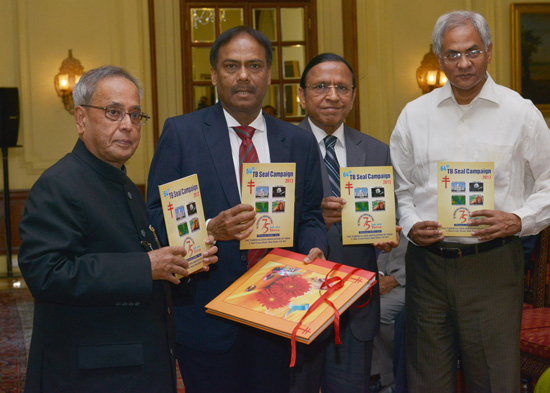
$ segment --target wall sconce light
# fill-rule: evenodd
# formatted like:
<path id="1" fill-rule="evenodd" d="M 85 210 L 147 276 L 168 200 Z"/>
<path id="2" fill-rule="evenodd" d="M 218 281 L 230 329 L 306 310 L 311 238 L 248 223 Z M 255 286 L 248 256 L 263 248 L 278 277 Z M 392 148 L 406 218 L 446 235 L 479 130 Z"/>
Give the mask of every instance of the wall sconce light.
<path id="1" fill-rule="evenodd" d="M 448 81 L 443 71 L 441 71 L 437 57 L 433 51 L 432 45 L 430 45 L 430 51 L 425 54 L 420 66 L 417 70 L 416 76 L 418 84 L 424 94 L 431 92 L 435 88 L 441 87 Z"/>
<path id="2" fill-rule="evenodd" d="M 74 113 L 74 104 L 72 94 L 74 88 L 84 71 L 83 67 L 78 59 L 73 58 L 71 49 L 69 49 L 69 57 L 63 61 L 58 73 L 54 78 L 54 85 L 58 95 L 62 99 L 65 109 L 72 114 Z"/>

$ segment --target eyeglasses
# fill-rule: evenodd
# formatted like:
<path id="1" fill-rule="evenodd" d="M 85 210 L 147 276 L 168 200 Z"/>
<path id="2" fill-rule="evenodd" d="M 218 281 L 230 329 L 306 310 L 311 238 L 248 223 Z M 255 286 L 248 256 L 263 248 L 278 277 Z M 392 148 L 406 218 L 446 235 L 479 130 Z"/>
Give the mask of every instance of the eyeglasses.
<path id="1" fill-rule="evenodd" d="M 104 110 L 106 118 L 113 121 L 122 121 L 126 114 L 128 114 L 130 119 L 131 123 L 135 125 L 145 125 L 150 117 L 145 113 L 141 112 L 137 110 L 129 112 L 125 112 L 119 108 L 111 107 L 103 107 L 83 104 L 79 106 Z"/>
<path id="2" fill-rule="evenodd" d="M 486 52 L 481 50 L 475 49 L 472 50 L 470 50 L 463 53 L 459 52 L 452 52 L 446 56 L 443 57 L 444 61 L 449 64 L 452 64 L 460 62 L 462 56 L 465 56 L 467 60 L 475 60 L 482 54 Z"/>
<path id="3" fill-rule="evenodd" d="M 331 88 L 334 88 L 336 92 L 339 96 L 349 96 L 355 87 L 354 86 L 340 85 L 330 85 L 323 83 L 319 83 L 321 84 L 305 86 L 310 89 L 314 95 L 319 96 L 323 96 L 328 94 Z"/>

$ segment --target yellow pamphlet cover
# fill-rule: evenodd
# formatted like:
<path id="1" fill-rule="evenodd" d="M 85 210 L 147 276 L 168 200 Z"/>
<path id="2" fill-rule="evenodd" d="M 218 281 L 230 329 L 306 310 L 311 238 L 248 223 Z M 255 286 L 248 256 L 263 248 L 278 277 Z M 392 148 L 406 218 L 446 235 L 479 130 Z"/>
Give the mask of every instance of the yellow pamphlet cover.
<path id="1" fill-rule="evenodd" d="M 241 200 L 242 204 L 251 204 L 255 209 L 256 215 L 252 234 L 240 242 L 240 249 L 255 249 L 293 246 L 294 222 L 295 187 L 296 163 L 244 163 L 243 168 L 241 192 L 242 196 Z"/>
<path id="2" fill-rule="evenodd" d="M 470 237 L 474 227 L 468 226 L 469 214 L 474 211 L 485 209 L 494 209 L 494 162 L 438 162 L 437 174 L 438 178 L 438 220 L 442 225 L 443 236 L 450 236 Z M 479 226 L 482 228 L 487 226 Z"/>
<path id="3" fill-rule="evenodd" d="M 396 232 L 395 198 L 394 193 L 393 166 L 365 166 L 363 167 L 346 167 L 340 168 L 340 183 L 341 197 L 347 201 L 342 211 L 342 240 L 344 245 L 359 244 L 369 244 L 381 242 L 397 241 Z"/>
<path id="4" fill-rule="evenodd" d="M 330 294 L 328 298 L 340 313 L 344 311 L 376 282 L 375 273 L 319 259 L 307 265 L 303 261 L 304 255 L 280 249 L 274 249 L 223 292 L 206 305 L 207 312 L 264 330 L 290 339 L 294 329 L 308 310 L 327 290 L 321 288 L 326 276 L 340 278 L 352 273 L 341 288 Z M 334 319 L 334 311 L 325 301 L 320 303 L 303 321 L 297 331 L 296 341 L 310 344 Z M 359 299 L 360 304 L 368 300 L 368 293 L 364 299 Z"/>
<path id="5" fill-rule="evenodd" d="M 207 237 L 207 232 L 201 195 L 197 175 L 194 174 L 159 186 L 159 190 L 168 240 L 171 246 L 184 246 L 187 253 L 185 257 L 189 264 L 188 272 L 191 273 L 198 271 L 204 266 L 203 261 L 203 254 L 206 249 L 205 241 Z"/>

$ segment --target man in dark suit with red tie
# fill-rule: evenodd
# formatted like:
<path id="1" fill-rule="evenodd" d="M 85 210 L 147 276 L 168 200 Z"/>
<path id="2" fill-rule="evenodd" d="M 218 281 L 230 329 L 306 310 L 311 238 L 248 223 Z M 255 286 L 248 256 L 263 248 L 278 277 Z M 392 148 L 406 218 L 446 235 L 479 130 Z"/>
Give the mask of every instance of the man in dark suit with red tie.
<path id="1" fill-rule="evenodd" d="M 219 102 L 214 106 L 185 115 L 167 119 L 150 168 L 148 194 L 148 209 L 152 223 L 159 228 L 164 228 L 158 185 L 192 174 L 197 173 L 202 192 L 208 232 L 217 240 L 219 263 L 206 274 L 193 275 L 186 289 L 192 296 L 185 301 L 180 287 L 174 293 L 175 308 L 177 356 L 187 393 L 202 392 L 288 392 L 289 377 L 290 341 L 275 335 L 204 313 L 204 306 L 246 272 L 252 258 L 248 251 L 239 249 L 239 241 L 250 235 L 257 216 L 252 205 L 240 204 L 240 177 L 243 162 L 296 162 L 296 181 L 293 250 L 307 255 L 306 262 L 325 255 L 327 251 L 327 235 L 321 212 L 322 187 L 319 152 L 313 134 L 263 113 L 262 101 L 271 79 L 272 48 L 268 39 L 261 33 L 249 27 L 239 26 L 222 33 L 213 45 L 210 56 L 212 83 L 216 86 Z M 161 231 L 161 241 L 166 242 L 166 233 Z"/>

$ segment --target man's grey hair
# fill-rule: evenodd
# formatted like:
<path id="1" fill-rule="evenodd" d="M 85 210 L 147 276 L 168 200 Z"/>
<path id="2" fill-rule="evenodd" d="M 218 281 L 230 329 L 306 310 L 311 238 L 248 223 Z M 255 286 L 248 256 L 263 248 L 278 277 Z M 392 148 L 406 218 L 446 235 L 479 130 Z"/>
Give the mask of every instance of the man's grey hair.
<path id="1" fill-rule="evenodd" d="M 95 90 L 97 84 L 100 80 L 111 77 L 124 77 L 133 83 L 138 89 L 140 100 L 141 101 L 143 92 L 139 81 L 125 69 L 121 67 L 110 65 L 106 65 L 88 71 L 84 73 L 75 87 L 72 93 L 75 107 L 84 104 L 90 104 L 92 96 Z"/>
<path id="2" fill-rule="evenodd" d="M 484 17 L 480 14 L 475 12 L 463 10 L 458 11 L 452 11 L 441 16 L 436 23 L 433 30 L 432 35 L 433 48 L 434 52 L 438 57 L 442 58 L 442 44 L 444 35 L 450 30 L 460 26 L 471 24 L 477 31 L 487 51 L 492 42 L 490 29 L 488 24 Z"/>

